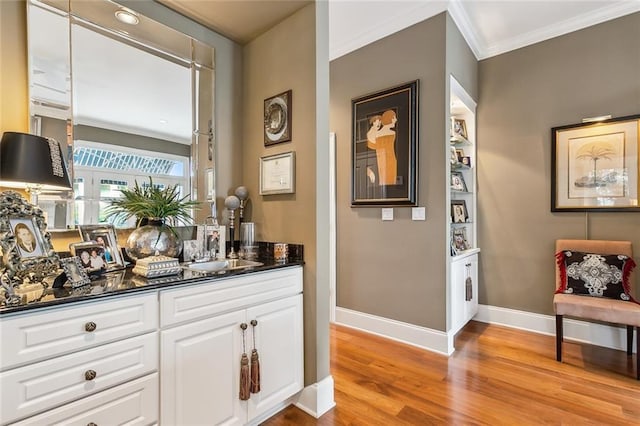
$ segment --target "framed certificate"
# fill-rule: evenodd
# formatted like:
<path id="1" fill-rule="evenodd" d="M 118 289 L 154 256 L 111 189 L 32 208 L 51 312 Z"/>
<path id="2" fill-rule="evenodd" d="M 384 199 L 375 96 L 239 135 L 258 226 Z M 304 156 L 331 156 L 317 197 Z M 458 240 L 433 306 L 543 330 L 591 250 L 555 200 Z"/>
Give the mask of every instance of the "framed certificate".
<path id="1" fill-rule="evenodd" d="M 291 152 L 262 157 L 260 159 L 260 195 L 287 194 L 295 192 L 295 154 L 292 150 Z"/>

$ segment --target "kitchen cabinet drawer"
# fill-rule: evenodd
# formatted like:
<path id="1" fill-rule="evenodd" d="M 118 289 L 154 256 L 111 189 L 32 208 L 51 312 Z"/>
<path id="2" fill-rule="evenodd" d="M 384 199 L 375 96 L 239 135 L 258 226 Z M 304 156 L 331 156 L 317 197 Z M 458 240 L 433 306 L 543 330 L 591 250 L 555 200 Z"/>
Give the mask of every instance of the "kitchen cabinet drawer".
<path id="1" fill-rule="evenodd" d="M 0 333 L 2 340 L 0 347 L 1 370 L 7 370 L 14 367 L 50 358 L 73 351 L 80 350 L 151 331 L 157 330 L 158 320 L 157 295 L 153 293 L 140 296 L 115 298 L 103 302 L 93 302 L 80 305 L 57 307 L 36 312 L 31 311 L 0 317 Z"/>
<path id="2" fill-rule="evenodd" d="M 149 375 L 52 410 L 37 416 L 31 417 L 15 424 L 17 426 L 39 426 L 46 425 L 85 426 L 91 424 L 99 426 L 114 425 L 150 425 L 158 422 L 159 404 L 158 394 L 159 390 L 158 374 L 154 373 Z"/>
<path id="3" fill-rule="evenodd" d="M 186 287 L 160 291 L 160 322 L 163 327 L 203 318 L 287 296 L 302 293 L 302 267 L 291 267 L 224 279 L 217 279 L 208 283 Z"/>
<path id="4" fill-rule="evenodd" d="M 3 423 L 27 417 L 120 384 L 158 370 L 158 333 L 154 332 L 135 337 L 29 365 L 0 373 L 0 404 Z"/>

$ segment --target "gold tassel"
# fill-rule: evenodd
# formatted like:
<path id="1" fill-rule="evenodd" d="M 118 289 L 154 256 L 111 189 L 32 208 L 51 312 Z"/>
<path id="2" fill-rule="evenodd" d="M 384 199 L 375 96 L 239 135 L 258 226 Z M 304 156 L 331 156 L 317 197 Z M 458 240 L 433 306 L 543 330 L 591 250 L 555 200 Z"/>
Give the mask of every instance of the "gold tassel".
<path id="1" fill-rule="evenodd" d="M 258 351 L 254 348 L 251 354 L 251 387 L 250 391 L 255 394 L 260 392 L 260 367 Z"/>
<path id="2" fill-rule="evenodd" d="M 243 353 L 241 359 L 240 379 L 240 383 L 239 400 L 248 400 L 250 397 L 250 392 L 251 380 L 249 368 L 249 360 L 246 353 Z"/>

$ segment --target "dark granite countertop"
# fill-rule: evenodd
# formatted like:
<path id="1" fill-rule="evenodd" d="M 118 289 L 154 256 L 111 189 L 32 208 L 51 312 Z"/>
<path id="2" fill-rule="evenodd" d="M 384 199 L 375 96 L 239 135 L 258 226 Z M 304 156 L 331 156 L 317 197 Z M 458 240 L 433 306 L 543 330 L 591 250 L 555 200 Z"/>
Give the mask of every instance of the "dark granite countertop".
<path id="1" fill-rule="evenodd" d="M 178 274 L 153 278 L 147 278 L 134 274 L 131 267 L 106 273 L 94 278 L 90 284 L 75 289 L 67 285 L 56 288 L 51 286 L 46 288 L 39 284 L 33 284 L 19 290 L 22 300 L 18 305 L 0 307 L 0 315 L 84 301 L 95 300 L 156 289 L 193 284 L 235 276 L 239 276 L 258 272 L 303 265 L 303 261 L 289 260 L 284 263 L 277 263 L 270 259 L 256 259 L 264 265 L 240 269 L 211 272 L 199 272 L 184 268 Z"/>

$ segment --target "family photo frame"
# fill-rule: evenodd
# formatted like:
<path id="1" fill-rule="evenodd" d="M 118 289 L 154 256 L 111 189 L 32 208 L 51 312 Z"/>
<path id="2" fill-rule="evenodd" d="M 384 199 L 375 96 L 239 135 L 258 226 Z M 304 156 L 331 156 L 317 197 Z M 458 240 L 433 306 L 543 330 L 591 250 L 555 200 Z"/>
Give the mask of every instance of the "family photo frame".
<path id="1" fill-rule="evenodd" d="M 467 133 L 466 124 L 465 120 L 461 118 L 451 117 L 451 139 L 455 141 L 459 140 L 463 141 L 468 139 Z"/>
<path id="2" fill-rule="evenodd" d="M 124 259 L 117 243 L 117 238 L 114 226 L 111 224 L 100 224 L 96 225 L 80 225 L 78 226 L 81 238 L 85 242 L 94 242 L 103 247 L 102 255 L 107 265 L 105 270 L 110 271 L 121 269 L 125 267 Z"/>
<path id="3" fill-rule="evenodd" d="M 418 138 L 418 101 L 419 81 L 415 80 L 401 85 L 352 99 L 352 207 L 369 206 L 417 206 L 417 164 Z"/>
<path id="4" fill-rule="evenodd" d="M 456 171 L 452 171 L 450 174 L 450 184 L 451 190 L 455 191 L 464 192 L 469 192 L 464 178 L 462 172 Z"/>
<path id="5" fill-rule="evenodd" d="M 111 270 L 105 256 L 105 247 L 101 244 L 94 241 L 89 241 L 87 242 L 73 243 L 69 245 L 72 256 L 76 256 L 79 257 L 81 266 L 88 274 L 99 274 Z"/>
<path id="6" fill-rule="evenodd" d="M 451 200 L 451 219 L 452 223 L 465 223 L 469 221 L 469 216 L 465 200 Z"/>
<path id="7" fill-rule="evenodd" d="M 59 267 L 59 259 L 52 246 L 50 237 L 42 210 L 29 203 L 18 193 L 14 191 L 5 191 L 0 194 L 0 247 L 2 251 L 3 271 L 1 275 L 0 288 L 0 304 L 10 304 L 20 302 L 13 290 L 27 281 L 33 284 L 43 282 L 44 278 L 56 272 Z"/>
<path id="8" fill-rule="evenodd" d="M 67 278 L 67 282 L 70 283 L 72 288 L 80 287 L 92 283 L 87 272 L 82 266 L 80 258 L 77 256 L 72 256 L 72 257 L 61 259 L 60 262 L 63 269 Z"/>
<path id="9" fill-rule="evenodd" d="M 596 122 L 588 122 L 552 128 L 552 165 L 551 212 L 581 212 L 596 211 L 619 212 L 640 211 L 638 190 L 640 178 L 639 167 L 639 144 L 640 114 Z"/>

